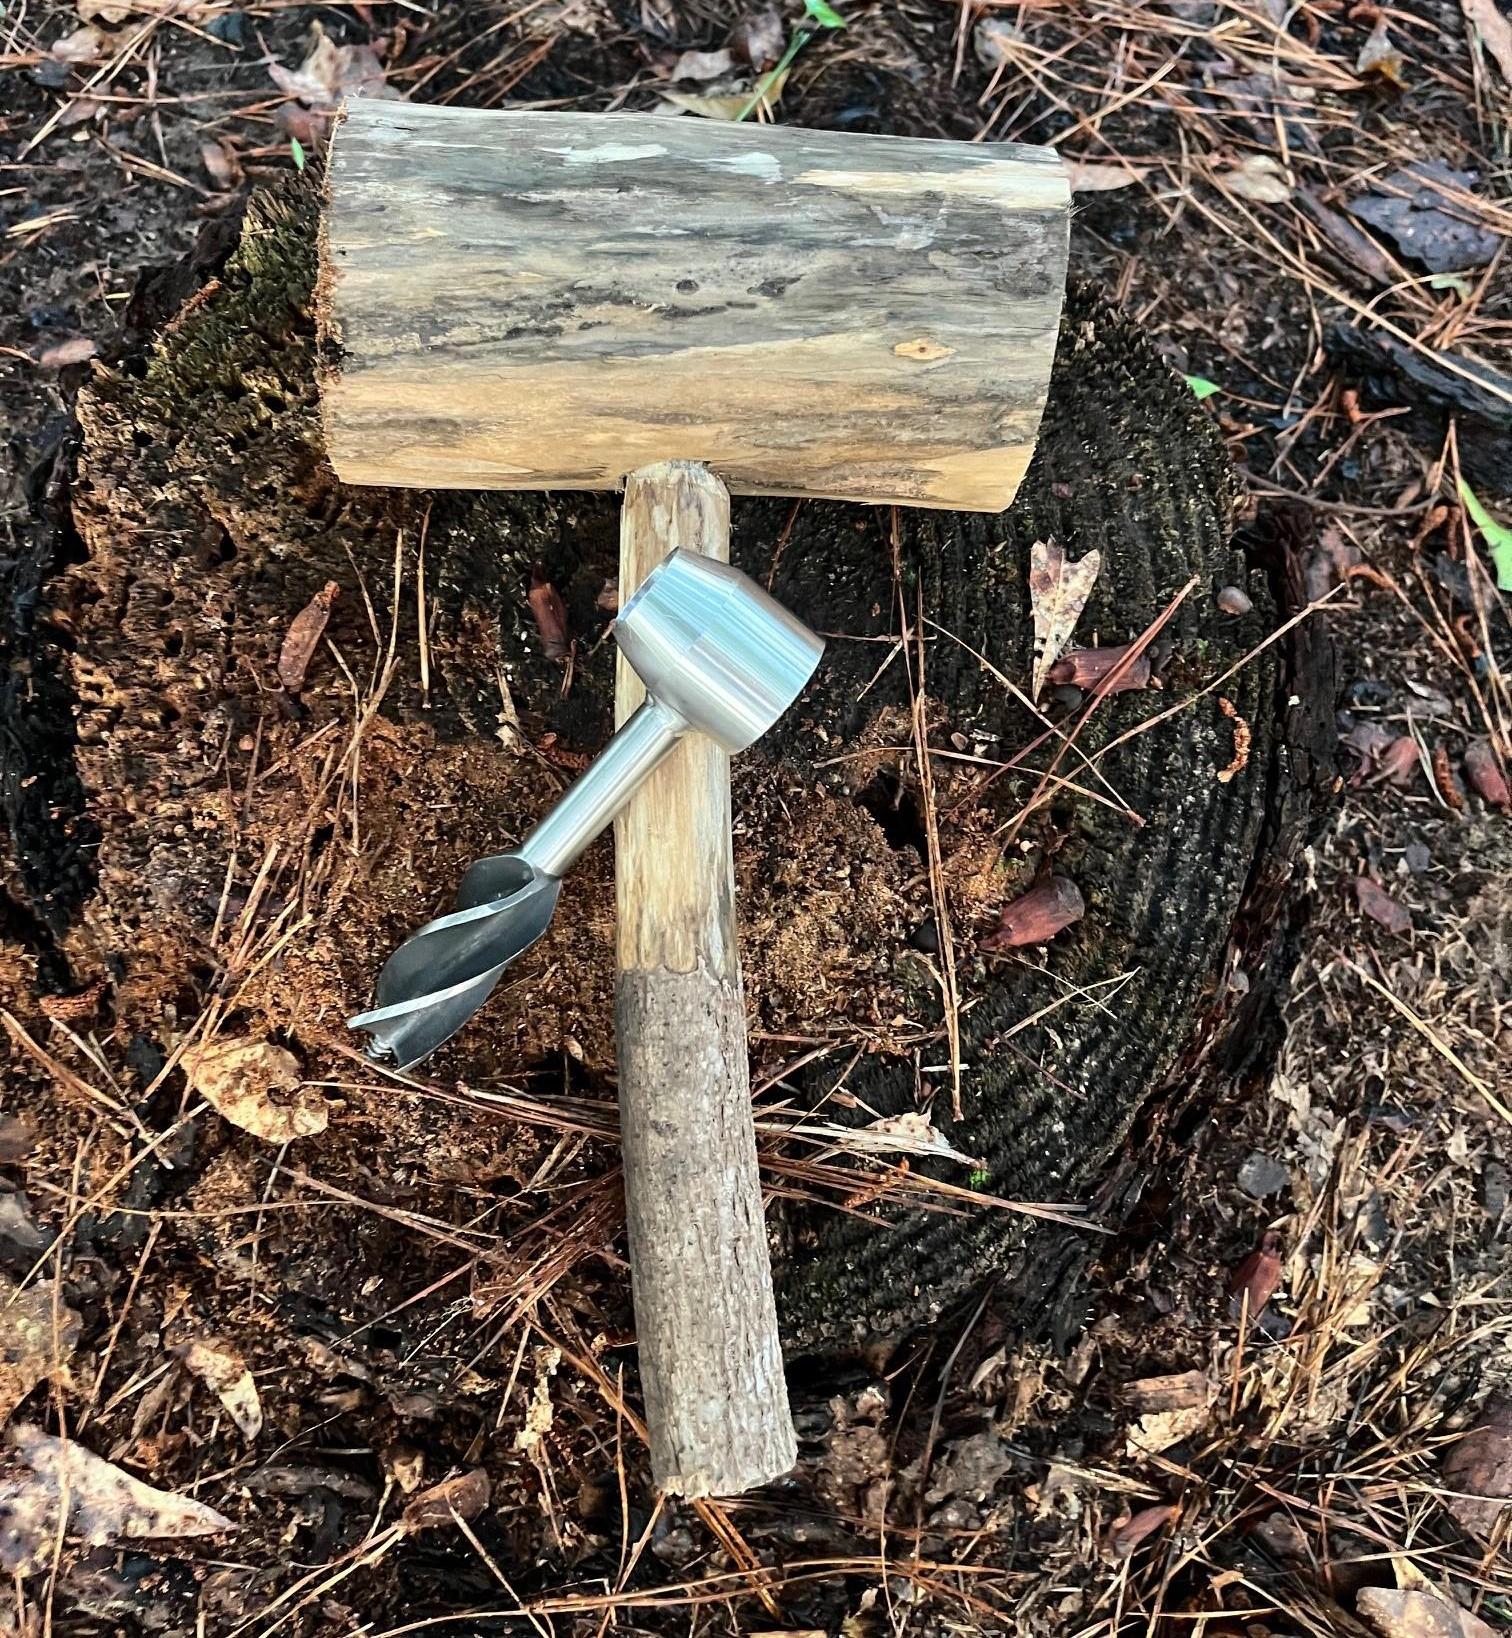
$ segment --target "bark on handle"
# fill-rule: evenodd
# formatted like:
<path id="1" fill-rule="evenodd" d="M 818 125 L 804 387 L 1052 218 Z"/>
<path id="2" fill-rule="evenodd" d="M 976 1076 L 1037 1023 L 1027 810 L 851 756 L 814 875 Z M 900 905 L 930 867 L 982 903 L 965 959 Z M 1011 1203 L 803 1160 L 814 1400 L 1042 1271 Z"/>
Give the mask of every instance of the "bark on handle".
<path id="1" fill-rule="evenodd" d="M 694 732 L 648 779 L 615 821 L 618 979 L 616 1009 L 622 1142 L 633 1294 L 654 1479 L 663 1492 L 692 1496 L 736 1494 L 787 1472 L 797 1460 L 771 1281 L 751 1110 L 743 996 L 735 928 L 728 755 L 708 738 Z M 729 496 L 720 479 L 694 463 L 665 462 L 630 475 L 621 520 L 620 601 L 677 545 L 728 561 Z M 639 680 L 621 655 L 616 688 L 617 719 L 624 722 L 645 696 Z"/>

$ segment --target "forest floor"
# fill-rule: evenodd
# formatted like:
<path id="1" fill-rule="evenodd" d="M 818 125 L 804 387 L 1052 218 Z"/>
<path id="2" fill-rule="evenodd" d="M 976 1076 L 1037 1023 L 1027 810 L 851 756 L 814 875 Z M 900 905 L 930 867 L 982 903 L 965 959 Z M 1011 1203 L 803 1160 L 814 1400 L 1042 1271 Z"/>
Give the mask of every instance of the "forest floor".
<path id="1" fill-rule="evenodd" d="M 1506 775 L 1512 752 L 1512 27 L 1491 0 L 1411 4 L 868 0 L 731 15 L 701 0 L 548 0 L 326 5 L 211 0 L 13 0 L 0 15 L 0 397 L 8 636 L 29 630 L 72 546 L 50 542 L 72 447 L 72 402 L 128 312 L 139 274 L 181 261 L 256 188 L 318 160 L 334 101 L 355 88 L 489 107 L 681 108 L 687 118 L 731 116 L 801 26 L 811 33 L 762 115 L 797 125 L 1054 144 L 1077 171 L 1072 267 L 1134 316 L 1217 421 L 1256 509 L 1285 518 L 1338 652 L 1340 786 L 1295 883 L 1293 974 L 1280 1046 L 1188 1132 L 1181 1162 L 1099 1256 L 1092 1313 L 1065 1349 L 1016 1338 L 983 1298 L 903 1357 L 807 1389 L 806 1492 L 681 1510 L 651 1503 L 630 1413 L 564 1292 L 510 1332 L 504 1404 L 472 1405 L 482 1382 L 465 1363 L 433 1382 L 407 1371 L 399 1331 L 302 1342 L 301 1382 L 316 1384 L 329 1436 L 279 1440 L 280 1377 L 186 1320 L 225 1266 L 209 1249 L 199 1270 L 155 1257 L 156 1213 L 112 1211 L 75 1269 L 55 1232 L 87 1212 L 75 1155 L 31 1127 L 15 1093 L 40 1067 L 83 1097 L 112 1086 L 120 1046 L 95 1036 L 88 1006 L 15 1002 L 0 1145 L 0 1262 L 11 1278 L 0 1399 L 23 1427 L 50 1427 L 149 1482 L 159 1456 L 197 1454 L 196 1499 L 246 1526 L 174 1552 L 73 1551 L 27 1479 L 59 1460 L 41 1432 L 15 1431 L 0 1482 L 0 1564 L 23 1571 L 0 1618 L 13 1632 L 331 1633 L 659 1630 L 1377 1634 L 1421 1638 L 1512 1627 L 1507 1510 L 1512 1488 L 1512 816 Z M 57 989 L 37 963 L 62 926 L 10 863 L 0 976 L 11 996 Z M 452 1233 L 329 1198 L 308 1222 L 311 1285 L 336 1279 L 362 1236 Z M 91 1258 L 113 1267 L 104 1339 L 65 1363 Z M 479 1492 L 478 1451 L 514 1438 L 523 1475 L 510 1494 Z M 157 1535 L 191 1534 L 207 1522 L 180 1499 L 133 1502 Z M 191 1197 L 221 1245 L 242 1233 L 210 1187 Z M 10 816 L 31 800 L 11 744 L 2 773 Z M 382 1402 L 384 1448 L 352 1442 Z M 105 1093 L 105 1125 L 137 1117 Z M 476 1247 L 486 1201 L 455 1245 Z"/>

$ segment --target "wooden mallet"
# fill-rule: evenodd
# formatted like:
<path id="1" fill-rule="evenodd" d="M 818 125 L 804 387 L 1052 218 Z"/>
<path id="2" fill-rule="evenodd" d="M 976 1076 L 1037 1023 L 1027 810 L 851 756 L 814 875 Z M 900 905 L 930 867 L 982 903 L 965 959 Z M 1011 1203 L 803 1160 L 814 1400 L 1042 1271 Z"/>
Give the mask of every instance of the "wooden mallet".
<path id="1" fill-rule="evenodd" d="M 1065 170 L 1051 150 L 731 125 L 655 116 L 493 112 L 355 100 L 333 139 L 323 249 L 322 317 L 332 362 L 323 387 L 327 444 L 336 473 L 349 483 L 437 488 L 625 489 L 620 567 L 622 601 L 674 546 L 728 562 L 729 492 L 994 511 L 1009 505 L 1029 459 L 1050 376 L 1066 273 L 1069 197 Z M 727 754 L 713 739 L 690 734 L 638 790 L 616 820 L 619 1090 L 633 1291 L 655 1480 L 666 1492 L 732 1494 L 785 1473 L 795 1461 L 757 1170 L 735 920 Z M 621 657 L 615 706 L 622 724 L 642 702 L 639 681 Z"/>

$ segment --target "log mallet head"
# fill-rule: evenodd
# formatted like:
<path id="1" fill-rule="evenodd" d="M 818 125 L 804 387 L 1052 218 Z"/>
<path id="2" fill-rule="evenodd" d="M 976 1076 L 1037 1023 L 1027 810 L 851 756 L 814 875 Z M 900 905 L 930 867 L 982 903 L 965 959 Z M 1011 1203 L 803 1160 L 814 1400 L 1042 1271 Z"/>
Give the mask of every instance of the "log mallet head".
<path id="1" fill-rule="evenodd" d="M 641 115 L 490 111 L 356 99 L 333 135 L 320 308 L 332 365 L 322 389 L 328 451 L 341 479 L 362 484 L 480 489 L 618 489 L 629 472 L 667 459 L 705 463 L 732 491 L 992 511 L 1008 506 L 1031 453 L 1055 351 L 1066 270 L 1069 196 L 1065 169 L 1053 151 L 1003 143 L 945 142 Z"/>

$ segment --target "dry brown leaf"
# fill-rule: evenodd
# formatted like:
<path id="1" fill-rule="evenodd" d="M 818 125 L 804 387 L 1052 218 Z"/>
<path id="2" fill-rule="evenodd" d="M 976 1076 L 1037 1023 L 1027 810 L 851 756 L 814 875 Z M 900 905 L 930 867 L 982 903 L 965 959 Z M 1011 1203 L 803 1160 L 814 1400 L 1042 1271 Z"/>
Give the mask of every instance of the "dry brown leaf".
<path id="1" fill-rule="evenodd" d="M 459 1519 L 470 1521 L 481 1514 L 491 1498 L 491 1486 L 486 1471 L 475 1468 L 446 1480 L 414 1497 L 405 1508 L 402 1517 L 403 1526 L 410 1531 L 451 1526 Z"/>
<path id="2" fill-rule="evenodd" d="M 315 44 L 296 70 L 276 62 L 269 64 L 270 76 L 282 91 L 315 109 L 333 113 L 345 96 L 358 96 L 397 99 L 401 95 L 386 84 L 383 65 L 372 47 L 367 45 L 336 46 L 317 22 L 312 25 L 316 34 Z"/>
<path id="3" fill-rule="evenodd" d="M 1445 1498 L 1445 1505 L 1466 1531 L 1489 1541 L 1508 1502 L 1512 1500 L 1512 1401 L 1501 1400 L 1489 1404 L 1482 1420 L 1451 1448 L 1442 1466 L 1444 1486 L 1462 1494 Z"/>
<path id="4" fill-rule="evenodd" d="M 1108 695 L 1150 687 L 1153 674 L 1152 664 L 1146 653 L 1127 661 L 1132 644 L 1096 648 L 1078 648 L 1069 650 L 1050 668 L 1050 681 L 1058 685 L 1068 684 L 1085 689 L 1096 689 L 1117 671 L 1117 676 L 1105 691 Z"/>
<path id="5" fill-rule="evenodd" d="M 1083 918 L 1086 904 L 1074 881 L 1053 875 L 1001 909 L 998 928 L 981 940 L 981 949 L 988 951 L 998 951 L 1047 942 L 1063 929 Z"/>
<path id="6" fill-rule="evenodd" d="M 1031 697 L 1037 701 L 1052 666 L 1064 650 L 1094 586 L 1100 567 L 1100 553 L 1094 549 L 1072 565 L 1066 562 L 1064 551 L 1054 540 L 1033 542 L 1030 554 L 1029 590 L 1034 633 Z"/>
<path id="7" fill-rule="evenodd" d="M 327 583 L 293 619 L 281 646 L 277 669 L 280 682 L 291 693 L 297 693 L 303 686 L 309 663 L 326 629 L 331 609 L 339 594 L 339 585 L 333 581 Z"/>
<path id="8" fill-rule="evenodd" d="M 255 1439 L 263 1427 L 263 1414 L 260 1399 L 251 1373 L 241 1355 L 226 1345 L 206 1340 L 196 1340 L 183 1351 L 182 1358 L 187 1369 L 203 1381 L 220 1400 L 242 1434 L 249 1440 Z"/>
<path id="9" fill-rule="evenodd" d="M 1291 187 L 1278 160 L 1270 154 L 1249 154 L 1232 170 L 1222 173 L 1221 179 L 1224 186 L 1234 194 L 1255 202 L 1275 204 L 1285 203 L 1291 196 Z"/>
<path id="10" fill-rule="evenodd" d="M 1392 43 L 1385 16 L 1381 15 L 1361 49 L 1356 62 L 1356 73 L 1363 75 L 1373 75 L 1399 89 L 1406 89 L 1403 54 Z"/>
<path id="11" fill-rule="evenodd" d="M 22 1291 L 8 1278 L 0 1274 L 0 1422 L 7 1421 L 22 1401 L 45 1379 L 68 1385 L 68 1361 L 77 1345 L 80 1333 L 80 1316 L 58 1298 L 54 1281 L 42 1281 Z"/>
<path id="12" fill-rule="evenodd" d="M 1141 181 L 1146 171 L 1118 163 L 1107 163 L 1064 159 L 1064 164 L 1070 189 L 1073 193 L 1086 193 L 1118 190 Z"/>
<path id="13" fill-rule="evenodd" d="M 1381 750 L 1378 758 L 1379 776 L 1399 788 L 1406 788 L 1415 783 L 1422 769 L 1422 758 L 1416 741 L 1410 734 L 1392 738 Z"/>
<path id="14" fill-rule="evenodd" d="M 82 22 L 89 23 L 98 21 L 113 27 L 123 22 L 132 12 L 134 7 L 130 0 L 76 0 L 76 10 Z"/>
<path id="15" fill-rule="evenodd" d="M 23 1118 L 9 1115 L 0 1115 L 0 1164 L 9 1165 L 15 1164 L 26 1157 L 36 1145 L 36 1132 Z"/>
<path id="16" fill-rule="evenodd" d="M 973 46 L 979 61 L 988 69 L 995 69 L 1013 60 L 1013 46 L 1024 41 L 1023 31 L 1004 19 L 988 16 L 978 22 L 973 33 Z"/>
<path id="17" fill-rule="evenodd" d="M 813 1127 L 807 1123 L 792 1129 L 799 1132 L 830 1137 L 836 1146 L 860 1152 L 899 1153 L 938 1156 L 974 1166 L 980 1163 L 978 1159 L 956 1150 L 925 1114 L 917 1111 L 909 1111 L 896 1115 L 877 1119 L 858 1129 Z"/>
<path id="18" fill-rule="evenodd" d="M 62 107 L 57 119 L 57 129 L 69 129 L 95 118 L 104 107 L 103 103 L 91 97 L 81 96 L 71 100 Z"/>
<path id="19" fill-rule="evenodd" d="M 225 1038 L 187 1048 L 180 1061 L 190 1085 L 227 1120 L 260 1139 L 280 1144 L 325 1131 L 330 1111 L 318 1088 L 301 1084 L 300 1065 L 291 1052 L 261 1039 Z"/>
<path id="20" fill-rule="evenodd" d="M 1465 751 L 1463 760 L 1467 776 L 1475 790 L 1485 802 L 1504 811 L 1512 810 L 1512 794 L 1506 777 L 1497 761 L 1489 740 L 1482 738 L 1470 741 Z"/>
<path id="21" fill-rule="evenodd" d="M 307 150 L 316 147 L 323 139 L 332 117 L 329 113 L 312 111 L 299 102 L 290 100 L 279 104 L 274 111 L 275 122 L 285 135 L 299 141 Z"/>
<path id="22" fill-rule="evenodd" d="M 111 44 L 110 37 L 102 30 L 92 25 L 86 24 L 54 42 L 50 48 L 50 54 L 57 61 L 68 64 L 83 65 L 98 62 Z"/>
<path id="23" fill-rule="evenodd" d="M 1428 1588 L 1402 1589 L 1364 1587 L 1357 1594 L 1356 1607 L 1359 1614 L 1384 1638 L 1494 1638 L 1494 1628 Z"/>
<path id="24" fill-rule="evenodd" d="M 737 121 L 750 105 L 758 87 L 762 88 L 762 100 L 767 106 L 775 107 L 781 97 L 789 72 L 785 70 L 780 74 L 772 76 L 769 84 L 765 76 L 749 90 L 727 95 L 700 95 L 670 90 L 662 91 L 663 103 L 677 110 L 700 117 L 729 122 Z"/>
<path id="25" fill-rule="evenodd" d="M 1498 9 L 1497 0 L 1460 0 L 1463 14 L 1479 36 L 1484 47 L 1495 60 L 1508 84 L 1512 86 L 1512 22 Z"/>
<path id="26" fill-rule="evenodd" d="M 544 655 L 551 660 L 563 660 L 570 651 L 569 623 L 566 607 L 556 588 L 537 567 L 532 572 L 532 582 L 527 601 L 541 637 Z"/>
<path id="27" fill-rule="evenodd" d="M 1123 1522 L 1110 1527 L 1104 1538 L 1103 1547 L 1105 1553 L 1116 1560 L 1129 1557 L 1143 1540 L 1177 1516 L 1179 1508 L 1171 1503 L 1144 1508 Z"/>
<path id="28" fill-rule="evenodd" d="M 59 1534 L 92 1546 L 105 1546 L 138 1539 L 181 1539 L 237 1529 L 233 1522 L 205 1504 L 187 1496 L 161 1491 L 139 1480 L 76 1443 L 51 1436 L 31 1425 L 19 1424 L 10 1429 L 6 1440 L 17 1456 L 0 1476 L 0 1567 L 19 1576 L 35 1573 L 51 1565 Z"/>
<path id="29" fill-rule="evenodd" d="M 46 348 L 38 355 L 37 362 L 42 368 L 61 368 L 86 361 L 96 356 L 98 351 L 96 342 L 91 338 L 83 336 L 70 338 Z"/>
<path id="30" fill-rule="evenodd" d="M 1398 903 L 1369 876 L 1359 876 L 1354 883 L 1359 907 L 1364 913 L 1394 934 L 1404 934 L 1411 931 L 1413 923 L 1410 912 Z"/>
<path id="31" fill-rule="evenodd" d="M 673 81 L 691 81 L 704 82 L 714 80 L 731 72 L 734 67 L 734 54 L 729 48 L 715 51 L 690 50 L 682 52 L 674 64 L 670 77 Z"/>
<path id="32" fill-rule="evenodd" d="M 223 142 L 203 142 L 200 149 L 202 163 L 207 173 L 217 188 L 224 190 L 233 189 L 242 179 L 242 169 L 235 151 Z"/>
<path id="33" fill-rule="evenodd" d="M 1228 1290 L 1237 1312 L 1244 1308 L 1251 1322 L 1264 1310 L 1280 1282 L 1282 1270 L 1281 1251 L 1283 1243 L 1278 1231 L 1270 1230 L 1263 1235 L 1259 1246 L 1234 1269 L 1228 1281 Z"/>
<path id="34" fill-rule="evenodd" d="M 776 8 L 768 8 L 744 18 L 734 26 L 731 37 L 733 47 L 753 69 L 759 72 L 773 65 L 782 54 L 786 40 L 786 32 L 781 15 Z"/>

